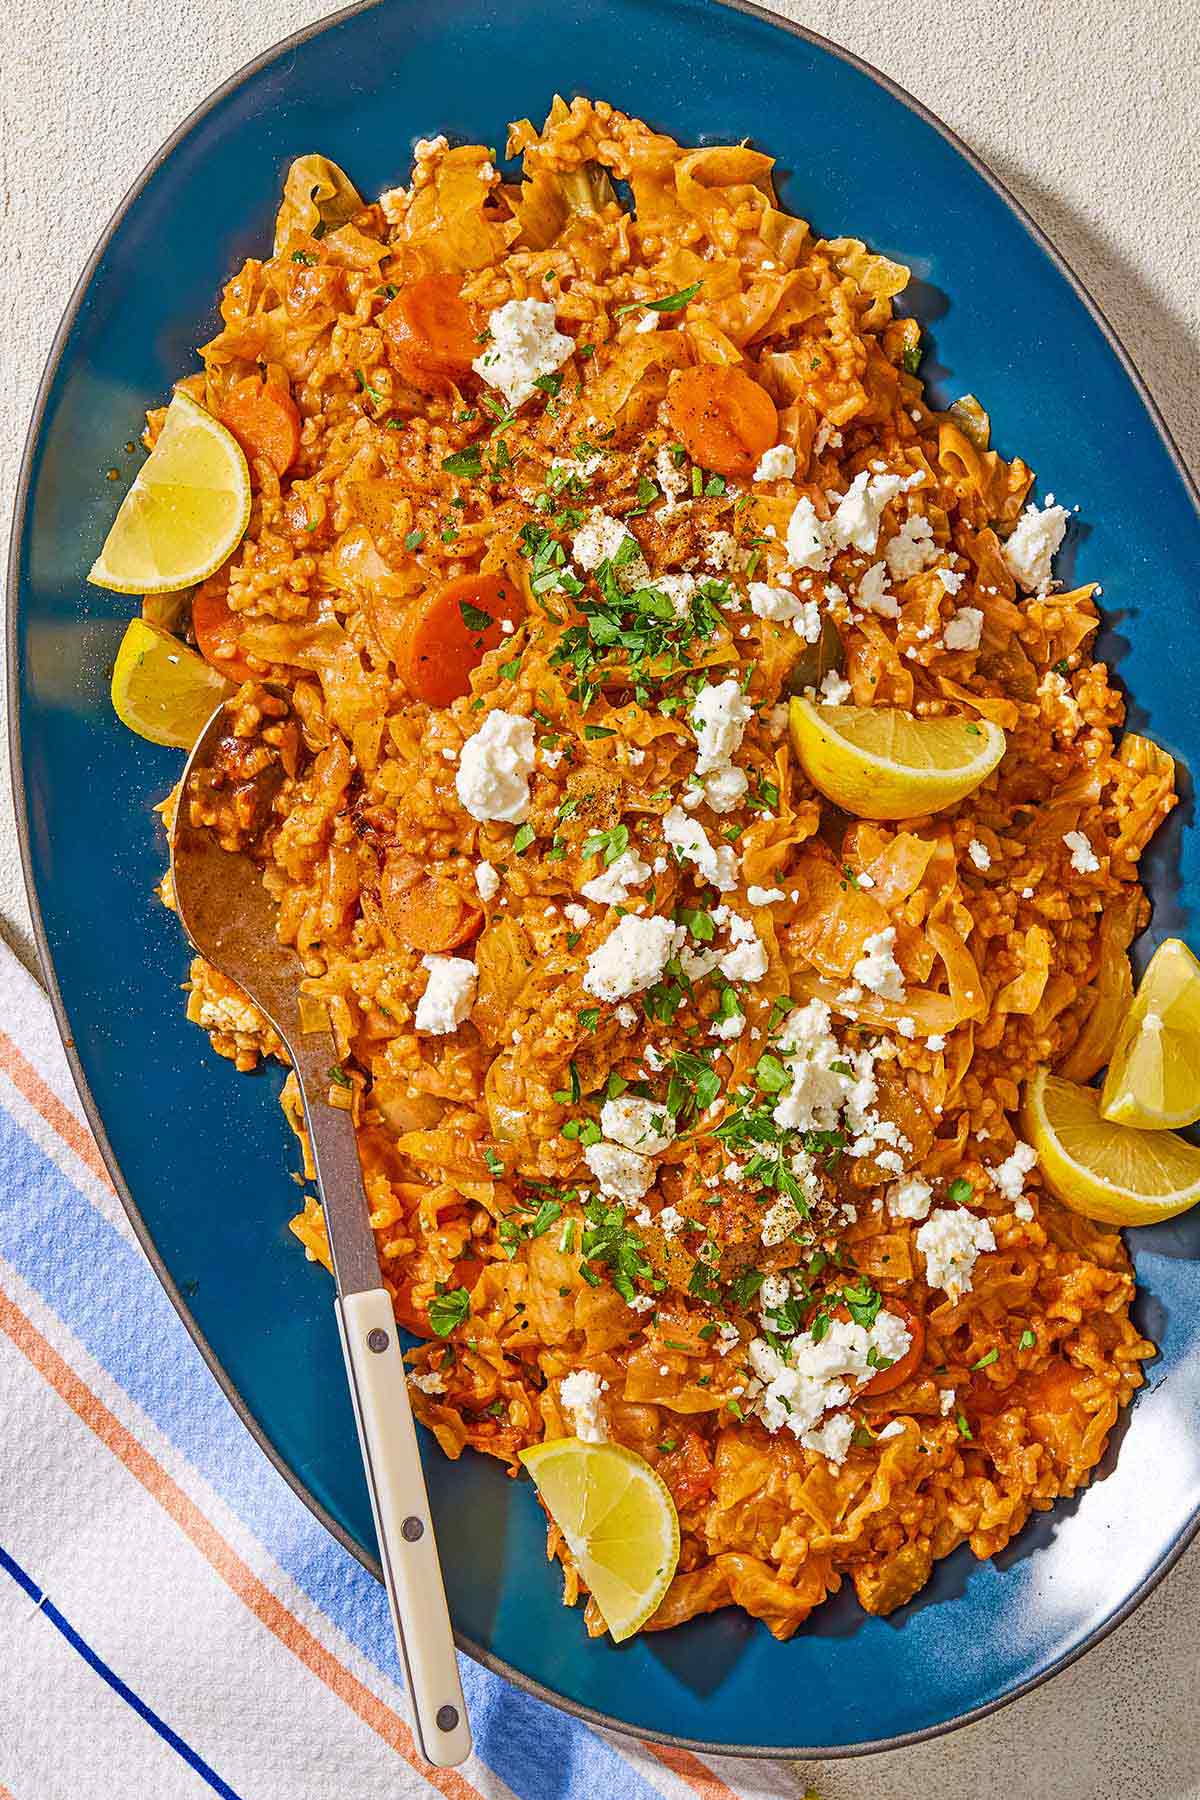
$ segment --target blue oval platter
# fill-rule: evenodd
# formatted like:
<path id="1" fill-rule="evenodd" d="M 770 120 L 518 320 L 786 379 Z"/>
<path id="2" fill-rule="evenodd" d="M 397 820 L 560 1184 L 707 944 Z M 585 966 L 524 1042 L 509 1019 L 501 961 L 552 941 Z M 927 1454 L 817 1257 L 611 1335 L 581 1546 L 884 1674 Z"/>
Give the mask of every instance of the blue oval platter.
<path id="1" fill-rule="evenodd" d="M 339 161 L 366 195 L 405 179 L 415 138 L 438 134 L 502 146 L 509 119 L 544 116 L 554 92 L 603 97 L 687 142 L 752 141 L 778 158 L 783 204 L 826 234 L 851 233 L 915 270 L 906 302 L 928 333 L 924 373 L 940 403 L 971 390 L 987 405 L 1001 453 L 1021 453 L 1060 501 L 1080 507 L 1065 572 L 1103 581 L 1107 653 L 1131 696 L 1130 721 L 1180 757 L 1184 799 L 1145 862 L 1156 909 L 1139 957 L 1169 932 L 1188 936 L 1200 865 L 1186 766 L 1200 755 L 1200 520 L 1195 493 L 1138 377 L 1078 283 L 991 176 L 929 115 L 887 81 L 836 48 L 754 10 L 703 0 L 602 0 L 569 9 L 545 0 L 383 0 L 324 20 L 233 78 L 180 129 L 122 204 L 72 298 L 39 396 L 18 503 L 12 572 L 14 732 L 27 870 L 45 965 L 83 1094 L 133 1222 L 171 1296 L 260 1443 L 331 1531 L 373 1568 L 375 1544 L 327 1285 L 288 1236 L 294 1148 L 275 1101 L 278 1074 L 238 1079 L 185 1020 L 179 989 L 189 958 L 175 920 L 152 897 L 166 854 L 153 806 L 178 777 L 182 758 L 127 734 L 109 710 L 108 673 L 132 604 L 87 586 L 85 574 L 139 459 L 122 450 L 216 326 L 215 301 L 228 274 L 268 243 L 284 170 L 296 154 L 318 150 Z M 620 1647 L 587 1637 L 545 1559 L 543 1522 L 530 1484 L 469 1453 L 456 1465 L 423 1443 L 456 1627 L 464 1649 L 529 1688 L 602 1723 L 709 1750 L 822 1756 L 877 1750 L 978 1716 L 1060 1669 L 1125 1616 L 1173 1562 L 1196 1529 L 1200 1493 L 1200 1214 L 1132 1235 L 1140 1292 L 1136 1319 L 1161 1350 L 1091 1489 L 1038 1519 L 993 1563 L 956 1551 L 913 1603 L 886 1619 L 865 1617 L 847 1589 L 786 1644 L 734 1609 Z"/>

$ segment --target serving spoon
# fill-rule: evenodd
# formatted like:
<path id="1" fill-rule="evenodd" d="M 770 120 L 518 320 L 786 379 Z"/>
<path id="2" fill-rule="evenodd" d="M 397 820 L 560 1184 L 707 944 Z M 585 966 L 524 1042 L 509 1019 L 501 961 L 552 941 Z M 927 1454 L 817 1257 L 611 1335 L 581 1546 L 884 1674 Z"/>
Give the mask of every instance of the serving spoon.
<path id="1" fill-rule="evenodd" d="M 232 771 L 239 749 L 228 702 L 214 713 L 192 749 L 182 779 L 171 837 L 171 865 L 176 906 L 187 935 L 200 955 L 239 987 L 269 1021 L 282 1041 L 297 1075 L 333 1262 L 336 1313 L 399 1654 L 411 1703 L 417 1744 L 428 1763 L 445 1768 L 462 1763 L 472 1746 L 397 1327 L 381 1276 L 360 1167 L 352 1115 L 327 1101 L 336 1049 L 328 1026 L 305 1030 L 299 1007 L 300 960 L 276 935 L 277 906 L 262 883 L 260 864 L 211 822 L 240 802 L 243 819 L 270 796 L 271 770 L 241 781 Z"/>

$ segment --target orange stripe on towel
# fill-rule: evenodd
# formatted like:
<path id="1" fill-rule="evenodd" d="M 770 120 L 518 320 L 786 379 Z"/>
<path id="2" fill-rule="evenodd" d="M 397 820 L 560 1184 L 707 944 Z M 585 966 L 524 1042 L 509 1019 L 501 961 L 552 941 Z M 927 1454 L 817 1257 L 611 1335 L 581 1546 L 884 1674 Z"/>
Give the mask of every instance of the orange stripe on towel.
<path id="1" fill-rule="evenodd" d="M 688 1785 L 700 1800 L 738 1800 L 736 1792 L 691 1752 L 677 1747 L 646 1742 L 641 1745 Z"/>
<path id="2" fill-rule="evenodd" d="M 72 1369 L 14 1302 L 0 1289 L 0 1328 L 18 1347 L 56 1393 L 143 1486 L 257 1619 L 387 1744 L 449 1800 L 482 1800 L 479 1790 L 455 1771 L 434 1769 L 416 1752 L 410 1726 L 338 1660 L 290 1611 L 242 1559 L 171 1476 Z"/>
<path id="3" fill-rule="evenodd" d="M 111 1191 L 115 1190 L 92 1134 L 68 1109 L 6 1034 L 0 1031 L 0 1068 L 24 1097 L 94 1175 Z"/>

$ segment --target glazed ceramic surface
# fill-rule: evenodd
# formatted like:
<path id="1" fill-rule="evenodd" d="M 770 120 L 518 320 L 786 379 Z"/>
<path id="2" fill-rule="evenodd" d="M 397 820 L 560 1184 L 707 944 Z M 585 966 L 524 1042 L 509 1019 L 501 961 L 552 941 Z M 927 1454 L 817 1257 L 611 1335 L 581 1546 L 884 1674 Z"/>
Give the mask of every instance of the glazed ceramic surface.
<path id="1" fill-rule="evenodd" d="M 554 92 L 605 97 L 686 142 L 752 141 L 777 157 L 783 203 L 827 235 L 854 234 L 915 271 L 905 302 L 926 327 L 925 375 L 940 402 L 971 390 L 987 405 L 1001 453 L 1021 453 L 1039 472 L 1039 493 L 1079 507 L 1064 573 L 1104 582 L 1103 645 L 1131 695 L 1130 720 L 1187 762 L 1200 749 L 1196 499 L 1134 375 L 1072 279 L 992 181 L 927 114 L 851 58 L 763 16 L 701 0 L 601 0 L 571 9 L 543 0 L 380 0 L 285 44 L 221 89 L 164 149 L 110 226 L 72 302 L 46 376 L 18 503 L 12 644 L 26 856 L 48 973 L 111 1170 L 165 1282 L 252 1430 L 333 1531 L 368 1562 L 376 1552 L 326 1277 L 306 1262 L 285 1224 L 296 1203 L 294 1143 L 276 1104 L 280 1072 L 238 1077 L 185 1021 L 179 992 L 189 958 L 175 921 L 152 896 L 166 853 L 153 807 L 178 777 L 182 758 L 127 734 L 109 711 L 107 680 L 131 603 L 87 586 L 84 576 L 140 457 L 124 450 L 214 329 L 219 288 L 244 257 L 264 251 L 289 159 L 316 150 L 339 161 L 368 196 L 405 178 L 415 138 L 441 133 L 502 148 L 509 119 L 543 116 Z M 1092 1488 L 1032 1523 L 999 1559 L 982 1565 L 960 1548 L 912 1603 L 886 1620 L 865 1617 L 847 1590 L 784 1645 L 734 1609 L 618 1647 L 585 1637 L 580 1613 L 563 1610 L 531 1485 L 470 1452 L 456 1465 L 423 1442 L 456 1628 L 465 1649 L 605 1723 L 718 1748 L 845 1754 L 946 1727 L 1012 1696 L 1069 1661 L 1136 1603 L 1188 1541 L 1200 1501 L 1200 1309 L 1195 1302 L 1200 1216 L 1134 1234 L 1140 1325 L 1161 1351 Z M 1200 871 L 1186 767 L 1183 800 L 1145 862 L 1156 910 L 1139 956 L 1170 931 L 1187 934 Z M 83 1245 L 65 1242 L 57 1308 L 72 1321 L 70 1266 Z M 169 1381 L 141 1381 L 147 1410 L 169 1406 Z"/>

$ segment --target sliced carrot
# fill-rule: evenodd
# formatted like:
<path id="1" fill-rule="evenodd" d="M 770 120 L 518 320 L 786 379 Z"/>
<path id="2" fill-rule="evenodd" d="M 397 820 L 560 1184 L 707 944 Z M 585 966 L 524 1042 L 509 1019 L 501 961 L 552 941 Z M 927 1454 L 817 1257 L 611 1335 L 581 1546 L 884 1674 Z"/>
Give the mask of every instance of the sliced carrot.
<path id="1" fill-rule="evenodd" d="M 438 392 L 469 374 L 473 360 L 479 353 L 477 329 L 470 311 L 461 298 L 461 281 L 457 275 L 445 273 L 421 276 L 406 287 L 378 316 L 391 362 L 403 379 L 424 392 Z"/>
<path id="2" fill-rule="evenodd" d="M 422 863 L 404 853 L 392 852 L 386 862 L 380 888 L 380 900 L 388 924 L 404 944 L 423 953 L 442 953 L 455 949 L 474 937 L 482 927 L 485 915 L 476 900 L 465 897 L 453 882 L 425 873 Z"/>
<path id="3" fill-rule="evenodd" d="M 413 696 L 433 706 L 446 706 L 469 691 L 469 676 L 487 651 L 497 648 L 524 617 L 523 603 L 514 581 L 505 574 L 464 576 L 427 592 L 411 605 L 404 617 L 394 646 L 398 675 Z"/>
<path id="4" fill-rule="evenodd" d="M 920 1364 L 924 1353 L 926 1332 L 924 1320 L 899 1299 L 889 1298 L 885 1303 L 886 1309 L 900 1318 L 909 1331 L 911 1341 L 905 1353 L 888 1367 L 878 1371 L 860 1391 L 863 1395 L 876 1396 L 896 1389 L 909 1379 Z"/>
<path id="5" fill-rule="evenodd" d="M 757 381 L 733 366 L 701 365 L 683 370 L 670 385 L 666 402 L 669 419 L 694 464 L 723 475 L 749 479 L 763 452 L 778 441 L 778 412 L 769 396 Z"/>
<path id="6" fill-rule="evenodd" d="M 251 464 L 256 458 L 268 461 L 282 478 L 294 461 L 300 448 L 300 416 L 285 373 L 276 365 L 269 365 L 266 377 L 250 376 L 237 383 L 226 397 L 221 410 L 221 419 L 238 440 Z"/>
<path id="7" fill-rule="evenodd" d="M 239 617 L 228 606 L 229 571 L 227 565 L 203 583 L 193 597 L 191 612 L 192 629 L 198 649 L 210 666 L 229 679 L 238 682 L 255 678 L 255 672 L 239 654 Z"/>

